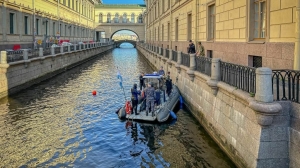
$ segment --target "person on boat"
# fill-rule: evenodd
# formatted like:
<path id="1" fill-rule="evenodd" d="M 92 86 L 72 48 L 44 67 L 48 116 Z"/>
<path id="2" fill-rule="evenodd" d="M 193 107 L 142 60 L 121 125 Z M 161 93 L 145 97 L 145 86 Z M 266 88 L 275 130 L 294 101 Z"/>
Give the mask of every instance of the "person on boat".
<path id="1" fill-rule="evenodd" d="M 166 92 L 168 96 L 169 98 L 169 96 L 172 91 L 172 79 L 170 79 L 170 75 L 168 75 L 166 81 Z"/>
<path id="2" fill-rule="evenodd" d="M 139 82 L 140 89 L 141 91 L 144 87 L 145 89 L 145 84 L 143 76 L 144 76 L 144 73 L 140 73 L 142 74 L 139 76 L 139 78 L 140 84 Z"/>
<path id="3" fill-rule="evenodd" d="M 148 116 L 149 108 L 151 107 L 150 113 L 151 112 L 152 114 L 152 118 L 154 115 L 154 108 L 155 94 L 155 90 L 150 82 L 149 81 L 148 86 L 145 90 L 146 102 L 146 116 Z"/>
<path id="4" fill-rule="evenodd" d="M 165 75 L 165 71 L 163 70 L 163 66 L 161 66 L 159 72 L 158 70 L 158 74 L 164 76 Z"/>
<path id="5" fill-rule="evenodd" d="M 138 95 L 142 94 L 141 93 L 141 92 L 137 90 L 137 84 L 135 84 L 134 84 L 132 89 L 131 87 L 131 94 L 132 108 L 133 109 L 131 113 L 132 115 L 134 110 L 135 114 L 136 115 L 137 115 L 137 111 L 138 99 Z"/>

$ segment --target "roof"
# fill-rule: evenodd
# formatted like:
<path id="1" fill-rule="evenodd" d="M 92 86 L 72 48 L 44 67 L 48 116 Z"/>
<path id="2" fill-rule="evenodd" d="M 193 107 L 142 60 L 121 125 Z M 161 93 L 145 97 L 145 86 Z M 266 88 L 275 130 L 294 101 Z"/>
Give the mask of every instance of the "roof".
<path id="1" fill-rule="evenodd" d="M 122 8 L 122 9 L 126 8 L 130 9 L 134 8 L 138 9 L 142 8 L 146 8 L 146 5 L 144 4 L 97 4 L 96 6 L 95 4 L 95 8 Z"/>

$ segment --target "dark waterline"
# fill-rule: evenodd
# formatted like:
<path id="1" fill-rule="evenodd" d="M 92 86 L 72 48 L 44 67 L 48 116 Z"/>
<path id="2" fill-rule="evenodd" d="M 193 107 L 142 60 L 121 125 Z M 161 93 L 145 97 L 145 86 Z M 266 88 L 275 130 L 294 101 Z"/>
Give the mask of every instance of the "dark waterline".
<path id="1" fill-rule="evenodd" d="M 138 55 L 137 49 L 126 47 L 112 50 L 113 51 L 50 79 L 12 96 L 0 100 L 0 167 L 97 167 L 101 168 L 114 167 L 220 167 L 236 167 L 218 147 L 194 118 L 190 114 L 187 110 L 177 111 L 178 121 L 174 123 L 155 124 L 119 121 L 115 112 L 124 102 L 124 96 L 116 78 L 116 67 L 118 66 L 121 71 L 124 81 L 123 85 L 126 91 L 127 99 L 129 95 L 128 91 L 134 82 L 138 82 L 138 76 L 140 72 L 152 72 L 151 68 L 142 56 Z M 90 94 L 94 89 L 98 92 L 97 97 Z"/>

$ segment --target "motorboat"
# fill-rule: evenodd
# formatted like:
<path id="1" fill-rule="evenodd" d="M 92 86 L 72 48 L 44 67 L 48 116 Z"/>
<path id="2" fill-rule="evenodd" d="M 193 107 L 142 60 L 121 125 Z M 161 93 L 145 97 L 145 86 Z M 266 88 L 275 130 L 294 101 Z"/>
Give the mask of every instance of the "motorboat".
<path id="1" fill-rule="evenodd" d="M 153 87 L 154 87 L 155 91 L 155 103 L 154 112 L 146 114 L 146 101 L 144 97 L 143 96 L 139 96 L 138 108 L 138 114 L 132 114 L 131 102 L 128 99 L 125 103 L 124 107 L 121 107 L 117 112 L 119 118 L 122 119 L 138 120 L 150 122 L 163 122 L 167 121 L 169 117 L 176 118 L 176 116 L 173 110 L 180 99 L 180 93 L 178 88 L 174 83 L 172 86 L 172 90 L 168 97 L 167 93 L 166 95 L 165 88 L 165 80 L 163 76 L 156 74 L 158 73 L 155 73 L 151 74 L 145 74 L 143 77 L 146 84 L 150 82 Z"/>

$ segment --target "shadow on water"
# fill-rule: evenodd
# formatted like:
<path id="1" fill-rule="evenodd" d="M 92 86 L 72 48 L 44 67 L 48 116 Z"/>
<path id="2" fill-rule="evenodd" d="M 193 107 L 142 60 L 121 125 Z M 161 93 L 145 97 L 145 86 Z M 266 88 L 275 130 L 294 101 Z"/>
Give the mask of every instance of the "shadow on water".
<path id="1" fill-rule="evenodd" d="M 188 111 L 184 109 L 177 112 L 178 120 L 175 122 L 169 121 L 163 124 L 140 123 L 131 121 L 120 121 L 115 113 L 116 109 L 124 104 L 124 97 L 120 88 L 116 76 L 118 66 L 122 74 L 124 81 L 123 85 L 126 91 L 126 97 L 129 98 L 129 91 L 133 83 L 137 83 L 140 72 L 151 72 L 152 70 L 143 57 L 138 54 L 135 48 L 119 48 L 54 77 L 0 101 L 0 167 L 106 167 L 234 167 L 233 163 L 222 152 Z M 91 93 L 92 90 L 96 90 L 98 94 L 93 97 Z"/>

